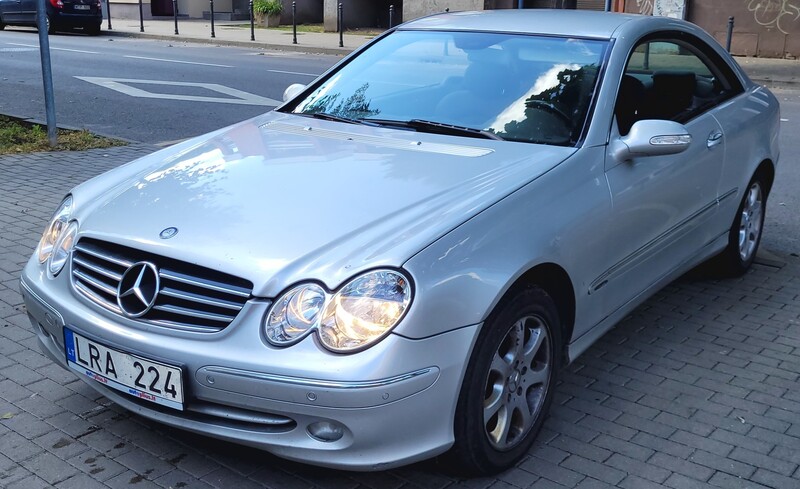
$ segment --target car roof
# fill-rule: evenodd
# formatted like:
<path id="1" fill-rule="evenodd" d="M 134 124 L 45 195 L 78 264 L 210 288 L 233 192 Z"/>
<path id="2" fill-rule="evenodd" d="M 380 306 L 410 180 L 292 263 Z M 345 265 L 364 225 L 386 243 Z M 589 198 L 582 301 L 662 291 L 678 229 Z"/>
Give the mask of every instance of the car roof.
<path id="1" fill-rule="evenodd" d="M 503 9 L 497 10 L 458 12 L 437 14 L 410 21 L 400 26 L 399 29 L 420 30 L 452 30 L 506 32 L 571 36 L 606 39 L 612 38 L 619 27 L 629 22 L 659 24 L 667 19 L 643 15 L 564 9 Z M 668 19 L 674 23 L 676 19 Z"/>

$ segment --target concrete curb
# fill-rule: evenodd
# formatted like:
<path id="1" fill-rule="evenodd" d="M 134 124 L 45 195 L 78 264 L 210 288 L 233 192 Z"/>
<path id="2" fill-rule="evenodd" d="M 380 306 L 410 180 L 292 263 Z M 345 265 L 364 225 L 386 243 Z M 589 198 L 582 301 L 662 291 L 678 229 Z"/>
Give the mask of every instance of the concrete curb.
<path id="1" fill-rule="evenodd" d="M 110 31 L 104 30 L 103 34 L 107 36 L 116 37 L 145 38 L 150 39 L 170 41 L 187 42 L 234 47 L 257 48 L 269 50 L 287 51 L 312 54 L 335 55 L 344 56 L 349 54 L 358 48 L 328 48 L 303 45 L 299 44 L 295 45 L 277 44 L 266 43 L 261 41 L 248 41 L 228 40 L 217 38 L 204 38 L 169 35 L 119 31 Z"/>

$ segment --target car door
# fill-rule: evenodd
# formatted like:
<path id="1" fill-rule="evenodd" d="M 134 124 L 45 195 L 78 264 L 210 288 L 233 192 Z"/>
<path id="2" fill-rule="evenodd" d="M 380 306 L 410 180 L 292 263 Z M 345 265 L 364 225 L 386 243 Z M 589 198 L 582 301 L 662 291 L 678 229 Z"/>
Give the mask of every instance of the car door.
<path id="1" fill-rule="evenodd" d="M 20 16 L 19 20 L 26 23 L 35 24 L 36 20 L 37 6 L 37 0 L 20 0 Z M 44 0 L 47 2 L 50 0 Z"/>
<path id="2" fill-rule="evenodd" d="M 21 0 L 0 0 L 0 15 L 5 23 L 10 23 L 17 22 L 21 20 L 20 14 L 22 7 Z"/>
<path id="3" fill-rule="evenodd" d="M 612 211 L 605 244 L 613 251 L 612 266 L 591 284 L 590 293 L 597 294 L 606 314 L 610 314 L 696 255 L 701 248 L 716 239 L 718 231 L 709 226 L 717 210 L 718 186 L 724 162 L 726 142 L 721 127 L 713 113 L 715 75 L 704 61 L 698 48 L 686 40 L 666 36 L 647 39 L 639 43 L 631 55 L 621 80 L 611 138 L 623 137 L 637 120 L 654 119 L 672 120 L 683 124 L 693 140 L 687 149 L 679 154 L 631 158 L 622 162 L 610 154 L 606 157 L 605 174 L 612 200 Z"/>

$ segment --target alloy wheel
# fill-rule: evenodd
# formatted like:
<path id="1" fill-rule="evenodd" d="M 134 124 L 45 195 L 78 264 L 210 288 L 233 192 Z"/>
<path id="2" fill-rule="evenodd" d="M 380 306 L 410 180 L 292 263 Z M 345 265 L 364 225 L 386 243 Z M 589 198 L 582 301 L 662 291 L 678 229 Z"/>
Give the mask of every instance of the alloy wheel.
<path id="1" fill-rule="evenodd" d="M 548 330 L 539 316 L 526 316 L 514 323 L 500 343 L 493 357 L 486 380 L 483 413 L 485 432 L 491 445 L 498 450 L 510 450 L 521 442 L 534 424 L 545 401 L 553 364 L 552 342 L 548 335 Z"/>
<path id="2" fill-rule="evenodd" d="M 760 184 L 757 180 L 752 184 L 744 201 L 740 221 L 738 242 L 739 246 L 739 254 L 742 261 L 745 262 L 749 260 L 757 247 L 761 233 L 763 217 L 763 195 Z"/>

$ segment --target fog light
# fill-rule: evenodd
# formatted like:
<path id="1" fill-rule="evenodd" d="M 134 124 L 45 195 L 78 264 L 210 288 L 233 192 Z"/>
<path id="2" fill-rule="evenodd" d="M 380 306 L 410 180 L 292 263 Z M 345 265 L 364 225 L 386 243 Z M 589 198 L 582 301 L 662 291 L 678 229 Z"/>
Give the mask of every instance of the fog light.
<path id="1" fill-rule="evenodd" d="M 322 442 L 333 442 L 341 439 L 344 433 L 344 430 L 342 426 L 335 423 L 324 421 L 316 422 L 308 426 L 307 430 L 310 436 Z"/>

